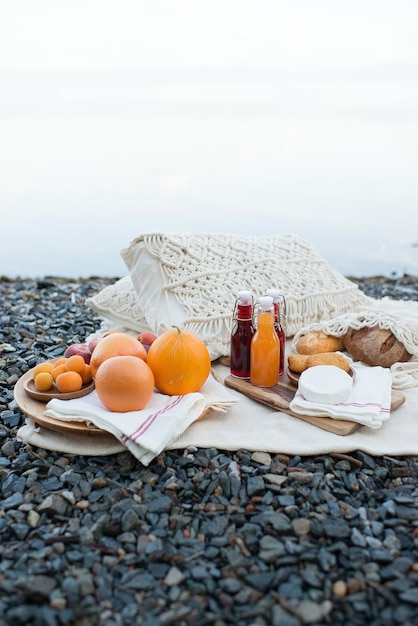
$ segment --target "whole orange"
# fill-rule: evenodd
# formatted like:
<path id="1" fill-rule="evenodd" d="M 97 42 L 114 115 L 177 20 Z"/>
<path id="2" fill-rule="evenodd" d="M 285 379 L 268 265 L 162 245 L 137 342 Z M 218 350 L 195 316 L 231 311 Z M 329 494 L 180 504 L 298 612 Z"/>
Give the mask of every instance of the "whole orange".
<path id="1" fill-rule="evenodd" d="M 147 363 L 153 372 L 155 380 L 155 386 L 162 393 L 169 395 L 182 395 L 198 391 L 203 385 L 209 376 L 211 367 L 211 360 L 209 352 L 203 341 L 192 333 L 175 328 L 157 337 L 150 347 L 147 356 Z"/>
<path id="2" fill-rule="evenodd" d="M 126 355 L 110 357 L 103 362 L 98 369 L 95 378 L 95 389 L 100 400 L 106 408 L 113 412 L 123 412 L 141 410 L 146 407 L 152 396 L 155 384 L 152 371 L 145 361 L 135 356 Z"/>
<path id="3" fill-rule="evenodd" d="M 120 332 L 113 332 L 100 339 L 92 354 L 90 361 L 91 376 L 95 377 L 99 366 L 106 360 L 115 356 L 133 356 L 138 357 L 144 361 L 147 361 L 147 353 L 144 347 L 138 339 L 126 333 Z"/>

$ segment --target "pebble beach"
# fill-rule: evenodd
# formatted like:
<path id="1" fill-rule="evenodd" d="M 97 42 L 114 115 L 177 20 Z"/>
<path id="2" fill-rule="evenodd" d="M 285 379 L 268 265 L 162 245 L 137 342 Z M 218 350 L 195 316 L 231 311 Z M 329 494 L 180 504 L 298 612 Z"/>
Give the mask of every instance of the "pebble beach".
<path id="1" fill-rule="evenodd" d="M 236 453 L 214 448 L 165 451 L 145 468 L 128 451 L 106 456 L 79 456 L 36 448 L 17 440 L 16 435 L 25 418 L 15 402 L 13 389 L 20 377 L 40 361 L 61 356 L 68 344 L 80 342 L 100 327 L 101 321 L 84 301 L 118 278 L 65 279 L 53 276 L 41 279 L 0 279 L 0 577 L 0 626 L 306 626 L 417 626 L 418 614 L 418 457 L 373 457 L 362 452 L 304 457 L 240 450 Z M 368 296 L 418 301 L 418 277 L 407 275 L 391 279 L 386 277 L 352 279 Z"/>

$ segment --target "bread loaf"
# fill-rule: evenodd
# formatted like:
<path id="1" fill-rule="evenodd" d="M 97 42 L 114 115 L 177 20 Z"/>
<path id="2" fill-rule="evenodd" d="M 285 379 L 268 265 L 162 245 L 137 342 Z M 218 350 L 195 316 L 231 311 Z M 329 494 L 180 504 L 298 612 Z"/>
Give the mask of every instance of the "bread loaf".
<path id="1" fill-rule="evenodd" d="M 339 351 L 340 350 L 344 350 L 344 337 L 337 337 L 325 334 L 322 330 L 316 331 L 309 331 L 303 336 L 299 338 L 295 346 L 297 353 L 307 355 L 322 353 Z"/>
<path id="2" fill-rule="evenodd" d="M 397 362 L 405 362 L 409 360 L 411 356 L 400 341 L 396 339 L 393 333 L 389 330 L 382 329 L 377 326 L 372 327 L 366 327 L 359 329 L 349 329 L 344 338 L 345 347 L 347 352 L 354 358 L 372 366 L 390 367 Z"/>
<path id="3" fill-rule="evenodd" d="M 331 365 L 336 366 L 348 372 L 350 368 L 350 363 L 346 357 L 340 353 L 336 352 L 327 352 L 313 355 L 292 354 L 288 355 L 288 365 L 290 370 L 295 373 L 300 373 L 311 367 L 319 365 Z"/>

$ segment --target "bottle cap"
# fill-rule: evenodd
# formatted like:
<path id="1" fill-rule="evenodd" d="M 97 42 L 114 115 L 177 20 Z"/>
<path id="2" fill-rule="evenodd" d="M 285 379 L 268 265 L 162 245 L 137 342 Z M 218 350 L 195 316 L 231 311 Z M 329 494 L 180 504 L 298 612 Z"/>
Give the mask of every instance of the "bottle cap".
<path id="1" fill-rule="evenodd" d="M 273 299 L 272 297 L 267 295 L 268 296 L 263 296 L 259 298 L 259 306 L 262 311 L 270 311 L 272 307 L 273 303 Z"/>
<path id="2" fill-rule="evenodd" d="M 242 290 L 238 292 L 238 300 L 239 300 L 241 304 L 248 304 L 252 303 L 252 295 L 251 291 L 247 290 Z"/>
<path id="3" fill-rule="evenodd" d="M 280 290 L 276 288 L 271 288 L 267 290 L 266 293 L 267 296 L 271 296 L 273 298 L 273 302 L 278 302 L 280 297 Z"/>

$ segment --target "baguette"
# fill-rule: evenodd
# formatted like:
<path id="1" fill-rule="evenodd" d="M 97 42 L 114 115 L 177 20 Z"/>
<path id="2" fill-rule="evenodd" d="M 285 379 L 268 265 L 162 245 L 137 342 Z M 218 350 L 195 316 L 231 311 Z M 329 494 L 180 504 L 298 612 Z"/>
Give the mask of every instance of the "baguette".
<path id="1" fill-rule="evenodd" d="M 295 373 L 300 373 L 311 367 L 319 365 L 331 365 L 336 366 L 348 372 L 350 368 L 350 362 L 345 356 L 338 352 L 326 352 L 313 355 L 294 354 L 288 355 L 288 366 L 291 371 Z"/>
<path id="2" fill-rule="evenodd" d="M 337 337 L 325 334 L 322 330 L 317 331 L 309 331 L 303 336 L 299 338 L 295 346 L 295 348 L 298 354 L 311 355 L 321 353 L 335 352 L 340 350 L 344 350 L 344 337 Z"/>

